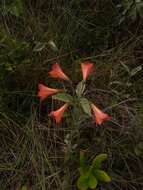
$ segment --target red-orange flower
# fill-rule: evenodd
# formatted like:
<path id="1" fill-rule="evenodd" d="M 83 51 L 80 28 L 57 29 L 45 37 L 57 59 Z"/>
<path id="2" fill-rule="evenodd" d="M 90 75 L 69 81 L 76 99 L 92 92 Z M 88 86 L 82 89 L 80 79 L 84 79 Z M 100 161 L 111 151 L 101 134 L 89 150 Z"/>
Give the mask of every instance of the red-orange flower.
<path id="1" fill-rule="evenodd" d="M 41 101 L 48 97 L 49 96 L 59 92 L 64 91 L 61 89 L 56 89 L 50 88 L 42 84 L 39 84 L 38 86 L 39 90 L 38 93 L 38 97 L 39 97 Z"/>
<path id="2" fill-rule="evenodd" d="M 59 124 L 60 123 L 64 113 L 67 108 L 69 104 L 67 103 L 65 103 L 62 107 L 55 111 L 51 111 L 49 115 L 51 117 L 54 119 L 55 119 L 56 123 Z"/>
<path id="3" fill-rule="evenodd" d="M 89 75 L 93 70 L 93 63 L 89 62 L 85 61 L 87 62 L 81 63 L 81 68 L 84 82 L 86 80 Z"/>
<path id="4" fill-rule="evenodd" d="M 69 81 L 70 79 L 69 78 L 63 71 L 58 63 L 54 63 L 56 64 L 53 64 L 52 69 L 49 73 L 49 75 L 53 78 L 55 78 Z"/>
<path id="5" fill-rule="evenodd" d="M 97 107 L 93 104 L 91 104 L 91 107 L 93 111 L 93 113 L 95 117 L 96 123 L 97 125 L 101 125 L 104 121 L 109 120 L 112 118 L 107 114 L 103 112 Z"/>

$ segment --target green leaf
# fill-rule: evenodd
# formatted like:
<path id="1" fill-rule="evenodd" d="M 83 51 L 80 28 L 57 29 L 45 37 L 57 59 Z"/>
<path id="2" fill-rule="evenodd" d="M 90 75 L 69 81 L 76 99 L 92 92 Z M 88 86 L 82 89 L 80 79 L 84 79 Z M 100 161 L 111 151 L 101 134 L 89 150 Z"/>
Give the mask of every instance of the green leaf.
<path id="1" fill-rule="evenodd" d="M 96 188 L 98 182 L 97 181 L 95 177 L 91 174 L 90 176 L 89 174 L 88 184 L 89 188 L 93 189 Z"/>
<path id="2" fill-rule="evenodd" d="M 110 182 L 111 180 L 110 176 L 104 171 L 102 170 L 95 170 L 94 173 L 96 177 L 97 180 L 104 182 Z"/>
<path id="3" fill-rule="evenodd" d="M 77 187 L 81 190 L 87 190 L 88 188 L 88 181 L 89 175 L 81 175 L 78 179 L 77 183 Z"/>
<path id="4" fill-rule="evenodd" d="M 80 101 L 81 106 L 84 112 L 90 116 L 91 116 L 91 109 L 90 102 L 88 101 L 89 100 L 85 98 L 81 98 Z"/>
<path id="5" fill-rule="evenodd" d="M 65 102 L 73 102 L 73 97 L 70 95 L 66 93 L 59 93 L 52 96 L 52 98 L 56 100 L 59 100 Z"/>
<path id="6" fill-rule="evenodd" d="M 78 83 L 76 87 L 76 93 L 78 97 L 82 97 L 81 96 L 83 93 L 85 89 L 85 85 L 84 81 L 82 81 Z"/>
<path id="7" fill-rule="evenodd" d="M 130 72 L 131 77 L 135 75 L 141 70 L 142 70 L 142 66 L 138 66 L 131 70 L 131 74 Z"/>
<path id="8" fill-rule="evenodd" d="M 107 159 L 107 154 L 100 154 L 96 156 L 92 162 L 91 168 L 94 169 L 94 168 L 98 169 L 101 168 L 101 165 L 103 161 Z"/>

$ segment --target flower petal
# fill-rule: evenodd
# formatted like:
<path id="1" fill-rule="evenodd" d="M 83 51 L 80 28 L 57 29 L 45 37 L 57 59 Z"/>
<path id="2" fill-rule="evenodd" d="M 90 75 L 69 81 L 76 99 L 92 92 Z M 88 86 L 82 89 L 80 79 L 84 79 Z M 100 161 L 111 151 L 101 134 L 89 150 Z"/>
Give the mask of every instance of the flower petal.
<path id="1" fill-rule="evenodd" d="M 65 103 L 62 107 L 55 111 L 51 111 L 49 115 L 51 117 L 54 119 L 55 119 L 56 123 L 59 124 L 60 123 L 64 113 L 67 108 L 69 104 L 67 103 Z"/>
<path id="2" fill-rule="evenodd" d="M 69 78 L 63 71 L 58 63 L 54 63 L 56 64 L 53 64 L 52 69 L 49 73 L 49 75 L 53 78 L 61 79 L 64 80 L 69 81 L 70 79 Z"/>
<path id="3" fill-rule="evenodd" d="M 93 112 L 93 113 L 95 117 L 96 123 L 97 125 L 101 125 L 104 121 L 109 120 L 112 118 L 107 114 L 101 111 L 98 107 L 93 104 L 91 104 L 91 105 Z"/>
<path id="4" fill-rule="evenodd" d="M 93 70 L 93 63 L 89 62 L 86 61 L 86 62 L 81 63 L 81 68 L 84 82 L 86 80 L 89 75 Z"/>
<path id="5" fill-rule="evenodd" d="M 38 96 L 40 99 L 42 101 L 49 96 L 62 91 L 64 90 L 60 89 L 56 89 L 50 88 L 42 84 L 39 84 L 38 87 L 39 91 L 38 92 Z"/>

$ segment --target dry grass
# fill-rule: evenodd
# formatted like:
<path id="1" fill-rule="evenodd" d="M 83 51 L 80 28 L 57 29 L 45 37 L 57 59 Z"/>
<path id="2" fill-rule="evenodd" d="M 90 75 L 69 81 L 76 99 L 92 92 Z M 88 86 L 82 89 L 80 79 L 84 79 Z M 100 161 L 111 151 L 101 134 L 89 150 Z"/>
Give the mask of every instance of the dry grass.
<path id="1" fill-rule="evenodd" d="M 82 149 L 86 150 L 89 162 L 99 153 L 108 153 L 108 160 L 104 166 L 112 178 L 111 184 L 103 184 L 96 189 L 101 190 L 109 189 L 116 190 L 141 190 L 143 187 L 143 171 L 142 167 L 143 155 L 143 150 L 141 146 L 143 142 L 143 103 L 142 99 L 143 93 L 143 70 L 138 71 L 134 76 L 131 76 L 131 71 L 138 66 L 142 65 L 143 58 L 142 53 L 142 22 L 131 23 L 126 21 L 121 25 L 117 24 L 121 15 L 116 8 L 115 3 L 107 1 L 106 3 L 84 1 L 65 1 L 61 3 L 57 1 L 47 1 L 42 0 L 35 3 L 31 1 L 27 2 L 25 11 L 20 17 L 16 18 L 9 14 L 5 15 L 1 14 L 0 25 L 1 30 L 0 39 L 0 60 L 1 82 L 0 129 L 0 190 L 21 190 L 22 185 L 27 185 L 28 190 L 53 190 L 60 189 L 65 190 L 76 189 L 76 181 L 78 176 L 79 158 L 79 151 Z M 58 87 L 62 84 L 53 82 L 47 75 L 47 72 L 53 62 L 59 61 L 64 69 L 74 80 L 74 86 L 81 78 L 79 73 L 80 61 L 89 59 L 95 62 L 95 72 L 88 82 L 88 87 L 86 92 L 86 96 L 97 104 L 112 116 L 112 121 L 106 123 L 100 127 L 96 127 L 94 122 L 82 114 L 77 123 L 77 129 L 73 128 L 72 110 L 70 110 L 60 128 L 56 128 L 46 114 L 51 110 L 52 103 L 50 98 L 45 101 L 40 108 L 39 101 L 36 96 L 38 82 L 43 81 L 47 84 L 53 86 Z M 53 40 L 58 48 L 58 52 L 54 52 L 48 44 L 49 40 Z M 38 51 L 34 51 L 35 46 L 39 41 L 44 48 Z M 23 50 L 23 43 L 27 43 Z M 4 63 L 7 69 L 3 68 Z M 132 28 L 133 23 L 136 27 Z"/>

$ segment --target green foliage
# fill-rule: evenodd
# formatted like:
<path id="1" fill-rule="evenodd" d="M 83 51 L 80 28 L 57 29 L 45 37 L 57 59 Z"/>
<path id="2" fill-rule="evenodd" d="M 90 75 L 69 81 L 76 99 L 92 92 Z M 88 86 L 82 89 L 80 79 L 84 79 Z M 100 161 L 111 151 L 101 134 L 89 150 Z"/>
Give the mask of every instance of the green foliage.
<path id="1" fill-rule="evenodd" d="M 70 95 L 66 93 L 59 93 L 54 95 L 53 94 L 52 99 L 57 100 L 59 100 L 65 102 L 73 103 L 73 97 Z"/>
<path id="2" fill-rule="evenodd" d="M 0 79 L 3 80 L 7 74 L 14 72 L 18 66 L 19 67 L 21 65 L 26 65 L 30 63 L 31 63 L 31 61 L 27 55 L 29 54 L 29 50 L 31 49 L 29 43 L 28 43 L 25 41 L 20 41 L 14 38 L 13 36 L 6 33 L 5 32 L 3 29 L 0 33 L 0 46 L 2 47 L 0 50 Z"/>
<path id="3" fill-rule="evenodd" d="M 101 168 L 101 166 L 102 162 L 106 160 L 107 158 L 107 154 L 100 154 L 96 156 L 92 162 L 91 168 L 93 169 L 97 169 Z"/>
<path id="4" fill-rule="evenodd" d="M 101 154 L 97 155 L 90 166 L 87 165 L 85 161 L 85 155 L 82 151 L 80 154 L 80 169 L 79 167 L 80 176 L 77 181 L 77 185 L 79 190 L 87 190 L 88 188 L 92 189 L 96 188 L 97 184 L 100 182 L 104 182 L 108 183 L 112 180 L 111 179 L 107 173 L 105 171 L 101 170 L 101 165 L 104 160 L 107 159 L 107 154 Z"/>
<path id="5" fill-rule="evenodd" d="M 108 182 L 107 183 L 111 181 L 111 179 L 108 174 L 104 171 L 100 170 L 96 170 L 94 171 L 94 175 L 95 175 L 97 180 L 104 182 Z"/>
<path id="6" fill-rule="evenodd" d="M 91 116 L 91 106 L 89 100 L 86 98 L 80 98 L 80 104 L 83 109 L 84 112 L 90 116 Z"/>
<path id="7" fill-rule="evenodd" d="M 96 177 L 94 175 L 90 174 L 89 177 L 88 185 L 90 189 L 92 189 L 96 188 L 98 182 L 97 181 Z"/>
<path id="8" fill-rule="evenodd" d="M 76 93 L 79 98 L 81 97 L 84 92 L 85 88 L 85 82 L 83 80 L 79 82 L 76 87 Z"/>
<path id="9" fill-rule="evenodd" d="M 121 0 L 98 0 L 94 1 L 84 0 L 61 1 L 31 0 L 21 1 L 13 0 L 0 0 L 0 7 L 0 79 L 1 84 L 0 109 L 0 149 L 1 153 L 0 160 L 0 189 L 5 190 L 15 189 L 18 184 L 30 184 L 30 189 L 38 190 L 73 189 L 75 185 L 75 178 L 77 177 L 78 157 L 77 152 L 81 147 L 88 148 L 89 153 L 92 157 L 97 152 L 108 152 L 112 159 L 109 165 L 115 179 L 111 184 L 101 184 L 101 187 L 95 189 L 110 189 L 114 190 L 118 189 L 139 190 L 143 189 L 143 184 L 142 180 L 143 172 L 143 152 L 142 148 L 143 126 L 142 128 L 143 118 L 143 81 L 142 83 L 143 69 L 139 69 L 143 62 L 142 53 L 143 42 L 142 33 L 142 0 Z M 91 121 L 85 122 L 79 116 L 80 129 L 79 140 L 74 132 L 72 140 L 76 148 L 71 148 L 76 159 L 75 158 L 67 164 L 63 164 L 65 154 L 70 148 L 64 141 L 65 137 L 72 129 L 71 124 L 75 121 L 67 119 L 63 124 L 62 128 L 50 128 L 51 124 L 47 118 L 47 113 L 51 108 L 51 101 L 46 107 L 45 104 L 39 105 L 36 95 L 37 82 L 45 80 L 51 62 L 62 62 L 63 68 L 70 72 L 76 82 L 82 77 L 78 72 L 79 62 L 77 64 L 77 56 L 80 61 L 90 59 L 96 62 L 96 72 L 91 81 L 87 81 L 88 89 L 87 98 L 92 99 L 96 98 L 96 102 L 104 106 L 112 113 L 113 118 L 113 122 L 105 128 L 97 128 Z M 62 188 L 63 173 L 66 169 L 70 170 L 63 175 L 69 176 L 65 179 L 69 187 Z M 85 167 L 79 168 L 81 175 L 88 171 L 88 160 L 85 159 Z M 50 85 L 51 79 L 47 78 L 46 81 Z M 120 64 L 122 63 L 127 66 L 127 69 Z M 85 98 L 85 90 L 84 92 L 81 96 Z M 46 121 L 41 120 L 44 117 Z"/>
<path id="10" fill-rule="evenodd" d="M 23 0 L 12 0 L 9 4 L 6 0 L 6 5 L 5 3 L 0 5 L 0 11 L 4 13 L 2 14 L 10 14 L 16 16 L 14 17 L 19 17 L 22 13 L 23 15 L 24 9 Z"/>
<path id="11" fill-rule="evenodd" d="M 87 190 L 88 188 L 92 189 L 96 188 L 97 184 L 97 181 L 95 177 L 90 173 L 86 173 L 86 174 L 80 176 L 77 182 L 77 185 L 80 190 Z"/>
<path id="12" fill-rule="evenodd" d="M 87 172 L 88 168 L 85 156 L 83 151 L 80 151 L 80 164 L 79 171 L 81 175 L 83 175 Z"/>
<path id="13" fill-rule="evenodd" d="M 80 190 L 87 190 L 89 186 L 88 182 L 89 184 L 89 175 L 87 174 L 83 174 L 85 175 L 82 175 L 78 178 L 77 185 Z"/>

